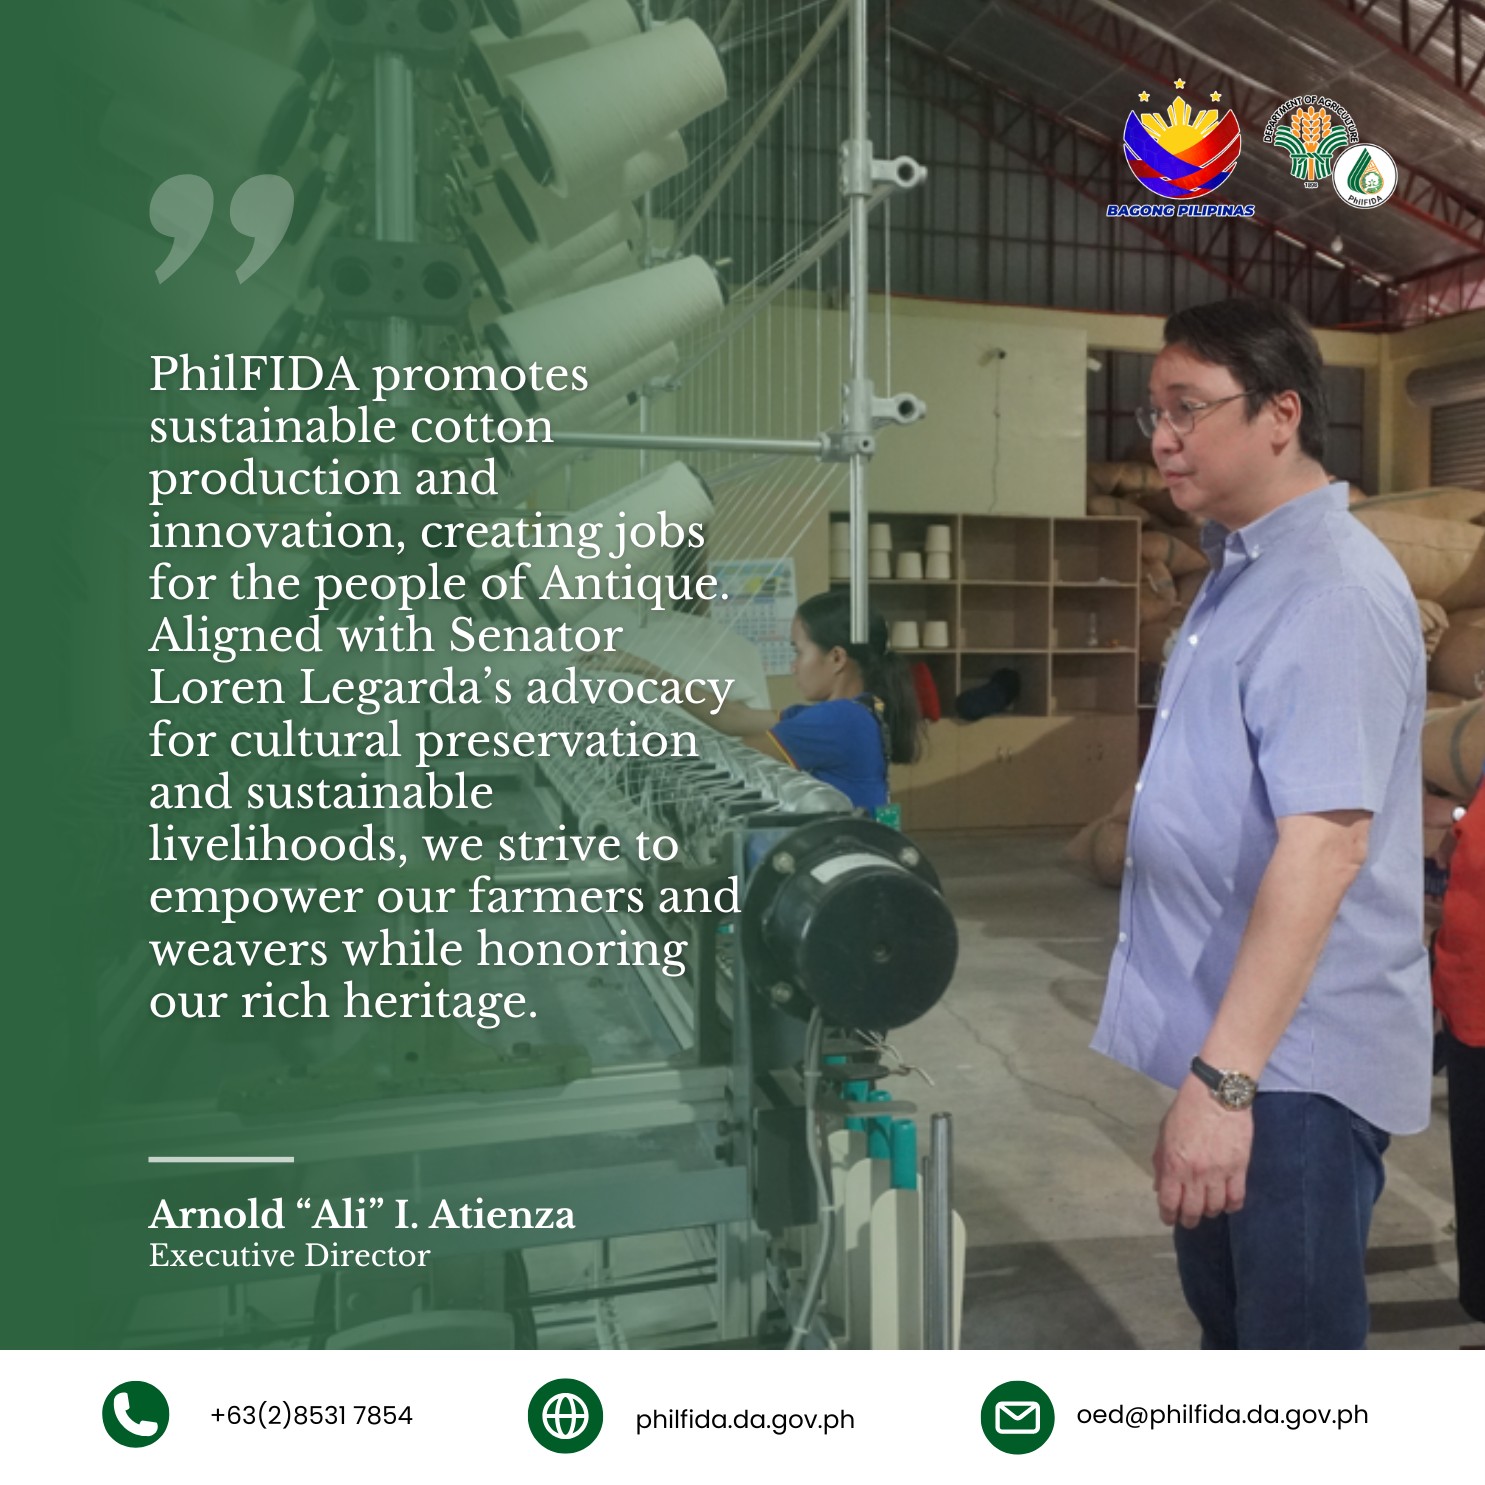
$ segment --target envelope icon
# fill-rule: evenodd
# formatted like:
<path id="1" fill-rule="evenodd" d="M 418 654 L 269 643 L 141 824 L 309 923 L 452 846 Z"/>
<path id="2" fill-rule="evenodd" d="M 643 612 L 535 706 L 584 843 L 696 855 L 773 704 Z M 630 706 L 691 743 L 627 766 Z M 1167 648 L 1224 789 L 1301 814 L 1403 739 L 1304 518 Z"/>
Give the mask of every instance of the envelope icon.
<path id="1" fill-rule="evenodd" d="M 993 1426 L 997 1433 L 1009 1435 L 1033 1435 L 1040 1432 L 1040 1404 L 1036 1401 L 1013 1401 L 999 1400 L 995 1404 Z"/>

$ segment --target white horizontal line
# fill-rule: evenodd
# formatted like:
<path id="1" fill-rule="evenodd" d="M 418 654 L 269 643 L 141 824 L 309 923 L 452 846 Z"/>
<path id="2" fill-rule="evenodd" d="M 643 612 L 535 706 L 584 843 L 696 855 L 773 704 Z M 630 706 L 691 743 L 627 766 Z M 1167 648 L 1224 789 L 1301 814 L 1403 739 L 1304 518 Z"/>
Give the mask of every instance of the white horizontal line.
<path id="1" fill-rule="evenodd" d="M 294 1164 L 295 1156 L 147 1156 L 148 1163 L 157 1164 L 226 1163 L 239 1164 Z"/>

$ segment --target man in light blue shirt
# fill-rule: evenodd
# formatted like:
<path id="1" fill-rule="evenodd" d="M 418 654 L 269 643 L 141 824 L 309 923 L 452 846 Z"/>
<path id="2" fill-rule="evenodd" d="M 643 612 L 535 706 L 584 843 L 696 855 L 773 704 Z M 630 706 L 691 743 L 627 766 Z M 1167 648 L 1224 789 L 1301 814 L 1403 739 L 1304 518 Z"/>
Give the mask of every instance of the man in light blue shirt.
<path id="1" fill-rule="evenodd" d="M 1155 1182 L 1162 1219 L 1174 1226 L 1183 1287 L 1209 1347 L 1361 1347 L 1368 1330 L 1363 1256 L 1389 1135 L 1424 1129 L 1430 1101 L 1431 1015 L 1422 928 L 1420 736 L 1426 671 L 1416 604 L 1392 556 L 1347 510 L 1347 490 L 1323 473 L 1326 413 L 1319 350 L 1299 317 L 1282 305 L 1231 299 L 1172 315 L 1140 420 L 1175 503 L 1207 521 L 1202 540 L 1213 568 L 1173 645 L 1131 817 L 1118 941 L 1094 1048 L 1177 1090 L 1155 1148 Z"/>

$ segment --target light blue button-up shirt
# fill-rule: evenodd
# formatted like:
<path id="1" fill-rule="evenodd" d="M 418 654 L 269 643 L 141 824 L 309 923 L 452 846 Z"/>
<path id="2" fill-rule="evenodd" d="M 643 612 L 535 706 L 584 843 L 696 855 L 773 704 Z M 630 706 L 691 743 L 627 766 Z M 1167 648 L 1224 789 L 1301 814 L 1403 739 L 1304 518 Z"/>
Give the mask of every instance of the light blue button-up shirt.
<path id="1" fill-rule="evenodd" d="M 1398 565 L 1372 533 L 1347 512 L 1347 486 L 1334 483 L 1291 501 L 1236 532 L 1210 522 L 1202 536 L 1213 568 L 1177 637 L 1166 668 L 1150 745 L 1131 815 L 1118 938 L 1093 1048 L 1174 1088 L 1184 1079 L 1222 1000 L 1263 873 L 1277 844 L 1277 818 L 1295 814 L 1362 809 L 1372 814 L 1367 862 L 1346 895 L 1309 988 L 1261 1078 L 1262 1089 L 1325 1093 L 1386 1131 L 1409 1134 L 1427 1126 L 1433 1039 L 1427 961 L 1423 943 L 1420 731 L 1425 704 L 1425 663 L 1416 604 Z"/>

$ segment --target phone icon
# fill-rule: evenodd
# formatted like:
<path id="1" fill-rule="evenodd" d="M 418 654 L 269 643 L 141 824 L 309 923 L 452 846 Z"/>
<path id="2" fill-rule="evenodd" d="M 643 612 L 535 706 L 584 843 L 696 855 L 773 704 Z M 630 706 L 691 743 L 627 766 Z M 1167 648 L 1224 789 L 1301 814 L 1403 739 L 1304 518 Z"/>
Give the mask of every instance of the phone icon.
<path id="1" fill-rule="evenodd" d="M 155 1443 L 163 1436 L 169 1420 L 169 1406 L 163 1394 L 149 1383 L 135 1380 L 121 1384 L 113 1389 L 104 1400 L 102 1416 L 105 1429 L 114 1441 L 126 1447 L 143 1447 Z"/>
<path id="2" fill-rule="evenodd" d="M 119 1392 L 113 1398 L 113 1407 L 115 1419 L 123 1429 L 141 1438 L 152 1438 L 159 1430 L 159 1424 L 151 1419 L 136 1423 L 129 1415 L 129 1398 L 127 1392 Z"/>

